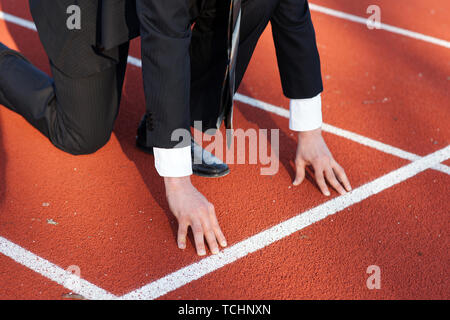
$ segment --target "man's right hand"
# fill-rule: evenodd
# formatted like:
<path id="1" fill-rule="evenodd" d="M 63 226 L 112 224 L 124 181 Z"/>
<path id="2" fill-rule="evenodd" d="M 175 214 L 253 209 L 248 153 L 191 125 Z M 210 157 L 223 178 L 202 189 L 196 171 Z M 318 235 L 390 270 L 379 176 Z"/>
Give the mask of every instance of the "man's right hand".
<path id="1" fill-rule="evenodd" d="M 223 247 L 227 247 L 227 243 L 219 224 L 216 215 L 214 207 L 192 184 L 189 175 L 188 177 L 174 178 L 164 177 L 166 191 L 166 195 L 170 209 L 177 219 L 179 224 L 177 240 L 179 249 L 185 249 L 188 229 L 190 225 L 193 232 L 197 253 L 200 257 L 206 255 L 206 249 L 204 239 L 206 238 L 209 248 L 213 254 L 219 253 L 219 248 L 218 243 Z"/>

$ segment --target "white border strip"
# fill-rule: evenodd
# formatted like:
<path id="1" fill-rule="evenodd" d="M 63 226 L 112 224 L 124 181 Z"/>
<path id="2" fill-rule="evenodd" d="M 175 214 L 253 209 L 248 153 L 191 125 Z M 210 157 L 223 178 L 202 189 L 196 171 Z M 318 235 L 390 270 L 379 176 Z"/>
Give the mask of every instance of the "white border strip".
<path id="1" fill-rule="evenodd" d="M 240 259 L 252 253 L 262 249 L 303 229 L 336 213 L 345 209 L 408 179 L 428 169 L 437 164 L 450 158 L 450 146 L 447 147 L 409 164 L 362 186 L 345 195 L 340 196 L 257 234 L 226 249 L 217 255 L 207 257 L 198 262 L 183 268 L 123 296 L 119 299 L 141 300 L 139 299 L 152 300 L 162 296 Z"/>
<path id="2" fill-rule="evenodd" d="M 37 31 L 35 24 L 31 21 L 26 20 L 10 14 L 0 11 L 0 19 L 4 20 L 4 21 L 12 23 L 23 27 L 34 31 Z"/>
<path id="3" fill-rule="evenodd" d="M 433 44 L 441 46 L 446 48 L 450 48 L 450 42 L 445 40 L 440 39 L 430 36 L 415 32 L 405 29 L 382 23 L 380 25 L 381 29 L 389 32 L 401 35 Z M 340 11 L 313 4 L 310 4 L 311 11 L 315 11 L 332 16 L 346 20 L 366 25 L 368 20 L 367 18 L 362 17 L 350 14 Z"/>
<path id="4" fill-rule="evenodd" d="M 76 278 L 76 281 L 71 281 L 72 274 L 52 263 L 42 258 L 2 237 L 0 237 L 0 253 L 12 259 L 18 263 L 51 280 L 68 289 L 72 292 L 75 292 L 87 299 L 100 300 L 109 300 L 116 299 L 116 296 L 102 289 L 83 279 Z"/>

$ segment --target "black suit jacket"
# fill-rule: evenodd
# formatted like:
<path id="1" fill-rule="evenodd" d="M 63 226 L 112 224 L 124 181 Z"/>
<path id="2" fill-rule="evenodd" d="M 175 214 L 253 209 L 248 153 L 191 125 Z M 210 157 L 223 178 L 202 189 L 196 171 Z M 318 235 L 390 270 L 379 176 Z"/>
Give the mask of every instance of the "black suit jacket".
<path id="1" fill-rule="evenodd" d="M 52 64 L 65 74 L 73 78 L 89 76 L 112 66 L 118 60 L 118 45 L 137 37 L 139 33 L 139 22 L 136 15 L 136 0 L 30 0 L 30 10 L 37 28 L 42 43 Z M 72 5 L 80 6 L 81 18 L 81 30 L 69 30 L 66 24 L 70 14 L 67 13 L 67 8 Z"/>
<path id="2" fill-rule="evenodd" d="M 142 44 L 143 76 L 149 122 L 147 142 L 151 145 L 163 148 L 173 148 L 178 142 L 171 139 L 172 133 L 178 128 L 190 129 L 189 99 L 190 93 L 190 65 L 189 52 L 192 18 L 206 0 L 30 0 L 30 7 L 40 38 L 52 64 L 63 73 L 72 78 L 83 78 L 111 67 L 116 64 L 119 57 L 118 45 L 142 34 Z M 66 25 L 68 17 L 67 8 L 73 4 L 81 8 L 81 28 L 77 30 L 69 30 Z M 185 141 L 186 146 L 191 141 Z"/>

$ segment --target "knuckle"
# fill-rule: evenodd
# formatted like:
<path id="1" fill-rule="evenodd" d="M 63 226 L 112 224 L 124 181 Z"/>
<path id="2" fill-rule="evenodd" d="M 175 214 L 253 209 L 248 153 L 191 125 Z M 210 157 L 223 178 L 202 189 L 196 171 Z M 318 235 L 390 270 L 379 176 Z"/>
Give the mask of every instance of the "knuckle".
<path id="1" fill-rule="evenodd" d="M 302 162 L 304 161 L 300 159 L 296 159 L 295 162 L 294 161 L 296 167 L 303 167 L 304 162 Z"/>
<path id="2" fill-rule="evenodd" d="M 178 231 L 179 234 L 183 234 L 187 233 L 187 226 L 184 224 L 179 224 Z"/>
<path id="3" fill-rule="evenodd" d="M 203 241 L 203 232 L 199 231 L 194 231 L 193 234 L 194 234 L 194 238 L 198 240 L 196 241 Z"/>
<path id="4" fill-rule="evenodd" d="M 315 162 L 314 164 L 313 162 L 313 167 L 315 171 L 323 172 L 322 171 L 324 170 L 325 166 L 322 162 Z"/>
<path id="5" fill-rule="evenodd" d="M 312 163 L 316 165 L 320 164 L 321 162 L 321 157 L 319 156 L 314 157 L 311 161 L 311 163 Z"/>
<path id="6" fill-rule="evenodd" d="M 316 173 L 316 180 L 319 181 L 324 181 L 324 175 L 322 171 L 320 170 L 319 169 Z"/>
<path id="7" fill-rule="evenodd" d="M 329 156 L 324 155 L 320 157 L 320 161 L 325 164 L 330 164 L 331 162 L 331 160 Z"/>
<path id="8" fill-rule="evenodd" d="M 189 218 L 187 216 L 183 215 L 181 215 L 178 219 L 180 225 L 185 225 L 189 224 Z"/>
<path id="9" fill-rule="evenodd" d="M 204 249 L 205 247 L 204 239 L 202 238 L 197 238 L 196 240 L 195 238 L 196 247 L 200 249 Z"/>
<path id="10" fill-rule="evenodd" d="M 214 205 L 212 203 L 208 203 L 207 207 L 209 211 L 214 211 L 215 209 Z"/>
<path id="11" fill-rule="evenodd" d="M 329 159 L 325 158 L 321 160 L 322 166 L 326 168 L 331 168 L 331 161 L 330 163 Z"/>
<path id="12" fill-rule="evenodd" d="M 206 237 L 210 239 L 214 239 L 215 237 L 215 235 L 213 231 L 212 230 L 208 230 L 205 235 Z"/>
<path id="13" fill-rule="evenodd" d="M 209 223 L 205 223 L 204 227 L 203 228 L 204 233 L 206 234 L 212 231 L 211 225 Z"/>
<path id="14" fill-rule="evenodd" d="M 203 229 L 202 229 L 201 225 L 197 224 L 195 224 L 192 226 L 192 230 L 194 234 L 198 234 L 201 233 L 201 234 L 203 233 Z"/>
<path id="15" fill-rule="evenodd" d="M 204 205 L 206 204 L 202 205 L 198 208 L 199 213 L 203 215 L 208 213 L 208 205 Z"/>
<path id="16" fill-rule="evenodd" d="M 333 183 L 338 183 L 338 181 L 336 177 L 333 173 L 330 173 L 329 181 Z"/>
<path id="17" fill-rule="evenodd" d="M 314 162 L 322 162 L 322 161 L 324 157 L 321 155 L 316 155 L 313 159 Z"/>
<path id="18" fill-rule="evenodd" d="M 221 229 L 217 220 L 216 220 L 212 222 L 212 228 L 216 231 L 221 231 Z"/>

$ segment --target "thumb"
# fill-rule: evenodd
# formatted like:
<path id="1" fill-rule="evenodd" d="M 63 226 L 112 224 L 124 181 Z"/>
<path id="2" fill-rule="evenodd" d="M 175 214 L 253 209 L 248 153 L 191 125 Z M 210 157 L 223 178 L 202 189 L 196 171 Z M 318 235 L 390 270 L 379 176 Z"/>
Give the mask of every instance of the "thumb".
<path id="1" fill-rule="evenodd" d="M 296 161 L 296 176 L 293 182 L 293 185 L 296 186 L 300 185 L 303 181 L 305 177 L 306 163 L 302 160 L 300 161 Z"/>

